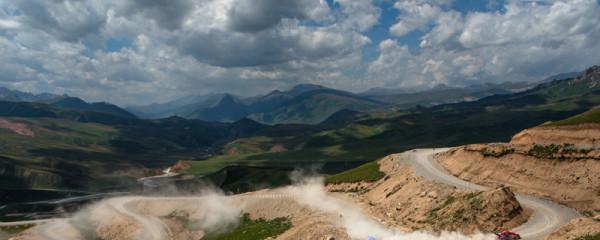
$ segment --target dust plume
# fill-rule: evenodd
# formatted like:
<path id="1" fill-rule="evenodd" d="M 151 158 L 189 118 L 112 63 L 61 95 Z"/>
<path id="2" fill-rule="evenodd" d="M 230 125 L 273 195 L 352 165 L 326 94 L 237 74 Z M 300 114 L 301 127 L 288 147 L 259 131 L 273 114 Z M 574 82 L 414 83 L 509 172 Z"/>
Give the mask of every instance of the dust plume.
<path id="1" fill-rule="evenodd" d="M 353 239 L 365 239 L 374 238 L 378 240 L 406 240 L 412 239 L 435 240 L 492 240 L 496 239 L 494 235 L 488 234 L 476 234 L 468 236 L 457 232 L 443 232 L 438 235 L 419 231 L 415 232 L 405 233 L 388 228 L 366 216 L 357 208 L 350 203 L 341 200 L 327 195 L 322 178 L 318 177 L 299 178 L 295 175 L 296 184 L 290 188 L 290 194 L 296 198 L 298 202 L 323 211 L 339 215 L 339 222 L 346 230 L 349 236 Z"/>

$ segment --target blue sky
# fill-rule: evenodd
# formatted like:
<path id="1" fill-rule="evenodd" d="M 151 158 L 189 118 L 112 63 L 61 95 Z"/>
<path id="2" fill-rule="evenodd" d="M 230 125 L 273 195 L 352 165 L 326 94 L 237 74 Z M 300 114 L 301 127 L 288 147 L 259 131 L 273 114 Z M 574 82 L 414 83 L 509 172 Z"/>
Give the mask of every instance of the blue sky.
<path id="1" fill-rule="evenodd" d="M 243 95 L 255 95 L 304 83 L 321 84 L 329 87 L 358 92 L 374 87 L 424 89 L 443 84 L 453 86 L 510 81 L 536 81 L 557 73 L 578 71 L 600 63 L 600 0 L 559 0 L 537 1 L 503 0 L 203 0 L 157 0 L 153 1 L 113 0 L 77 0 L 43 1 L 15 0 L 0 2 L 0 85 L 22 91 L 64 93 L 94 101 L 107 100 L 124 105 L 166 101 L 185 96 L 221 92 Z"/>

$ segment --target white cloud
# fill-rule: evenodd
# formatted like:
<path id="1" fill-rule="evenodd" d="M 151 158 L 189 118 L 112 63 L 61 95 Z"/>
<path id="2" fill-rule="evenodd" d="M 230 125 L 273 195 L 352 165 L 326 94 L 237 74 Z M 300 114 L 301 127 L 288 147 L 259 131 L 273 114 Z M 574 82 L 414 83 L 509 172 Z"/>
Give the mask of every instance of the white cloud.
<path id="1" fill-rule="evenodd" d="M 382 50 L 380 45 L 380 57 L 370 65 L 370 69 L 376 69 L 386 59 L 391 58 L 397 61 L 388 61 L 386 70 L 370 71 L 371 76 L 386 80 L 385 86 L 404 86 L 413 84 L 432 85 L 439 83 L 455 85 L 463 85 L 483 82 L 540 80 L 546 76 L 551 74 L 581 70 L 600 62 L 600 19 L 600 7 L 596 0 L 574 0 L 570 1 L 553 1 L 544 4 L 520 1 L 509 1 L 503 11 L 489 12 L 474 12 L 463 14 L 450 9 L 438 7 L 430 2 L 422 1 L 399 1 L 394 5 L 403 12 L 398 23 L 389 30 L 399 36 L 417 29 L 425 31 L 420 43 L 420 50 L 406 60 L 406 50 L 399 46 Z M 389 57 L 399 55 L 404 57 Z"/>
<path id="2" fill-rule="evenodd" d="M 547 42 L 558 41 L 568 41 L 571 37 L 579 35 L 585 35 L 600 30 L 600 18 L 598 12 L 600 12 L 597 1 L 591 0 L 573 0 L 571 1 L 557 1 L 549 5 L 545 5 L 523 2 L 511 2 L 506 7 L 506 11 L 502 13 L 477 13 L 469 15 L 466 20 L 465 27 L 459 39 L 463 46 L 470 48 L 492 45 L 500 45 L 507 44 L 524 43 L 541 40 Z"/>
<path id="3" fill-rule="evenodd" d="M 431 5 L 427 3 L 422 4 L 418 4 L 413 1 L 399 1 L 394 4 L 394 7 L 401 11 L 401 16 L 399 21 L 395 24 L 391 26 L 390 31 L 393 34 L 397 36 L 402 36 L 411 32 L 415 30 L 420 30 L 424 31 L 431 21 L 435 19 L 442 11 L 438 6 Z"/>
<path id="4" fill-rule="evenodd" d="M 342 22 L 343 27 L 350 30 L 355 29 L 361 32 L 367 31 L 373 26 L 378 23 L 379 18 L 381 13 L 381 9 L 379 7 L 375 6 L 372 0 L 334 0 L 341 5 L 342 11 L 346 16 Z"/>
<path id="5" fill-rule="evenodd" d="M 276 86 L 284 88 L 302 81 L 334 81 L 319 77 L 344 78 L 339 67 L 352 68 L 349 64 L 358 65 L 361 57 L 360 48 L 371 41 L 361 33 L 376 22 L 379 12 L 370 2 L 358 3 L 344 3 L 344 10 L 334 14 L 323 0 L 279 1 L 203 0 L 155 1 L 64 0 L 35 2 L 19 0 L 0 3 L 0 68 L 5 74 L 0 79 L 3 85 L 36 92 L 46 91 L 76 95 L 92 100 L 108 100 L 118 103 L 136 103 L 147 102 L 149 97 L 158 102 L 186 94 L 196 94 L 224 91 L 240 94 L 253 94 L 266 91 L 265 86 Z M 112 52 L 102 50 L 107 39 L 129 39 L 130 44 L 125 43 Z M 312 71 L 308 75 L 302 71 Z"/>
<path id="6" fill-rule="evenodd" d="M 426 31 L 430 25 L 443 11 L 441 7 L 451 4 L 453 0 L 402 0 L 395 2 L 394 7 L 400 11 L 399 21 L 390 27 L 390 33 L 396 36 L 402 36 L 416 30 Z"/>
<path id="7" fill-rule="evenodd" d="M 105 6 L 101 1 L 92 0 L 88 1 L 71 1 L 67 0 L 55 1 L 38 1 L 17 0 L 13 1 L 7 1 L 8 8 L 16 8 L 24 14 L 16 17 L 15 18 L 19 21 L 23 22 L 31 27 L 48 33 L 62 40 L 71 41 L 75 41 L 81 38 L 96 34 L 103 28 L 106 21 Z"/>
<path id="8" fill-rule="evenodd" d="M 327 15 L 329 11 L 328 5 L 325 1 L 315 0 L 238 0 L 233 2 L 231 8 L 228 9 L 227 23 L 229 28 L 235 31 L 244 32 L 255 32 L 270 28 L 280 23 L 283 19 L 314 20 L 324 19 Z"/>
<path id="9" fill-rule="evenodd" d="M 398 0 L 393 6 L 400 11 L 397 21 L 388 27 L 392 38 L 376 43 L 368 35 L 379 22 L 382 10 L 378 1 L 362 0 L 334 0 L 335 8 L 321 0 L 272 1 L 220 0 L 134 1 L 100 0 L 71 0 L 37 1 L 0 1 L 0 80 L 0 84 L 25 90 L 74 94 L 93 100 L 108 100 L 118 103 L 142 103 L 150 100 L 161 101 L 187 94 L 217 92 L 229 92 L 249 95 L 268 91 L 274 88 L 285 88 L 298 83 L 316 83 L 349 90 L 362 90 L 376 86 L 421 88 L 442 83 L 452 85 L 511 80 L 538 80 L 549 74 L 579 70 L 600 62 L 600 8 L 595 0 L 550 1 L 544 4 L 510 0 L 501 11 L 464 13 L 453 10 L 451 0 Z M 419 47 L 409 48 L 397 38 L 416 30 L 423 31 Z M 110 51 L 103 49 L 108 39 L 124 39 L 122 45 Z M 378 56 L 363 58 L 369 44 L 376 44 Z"/>
<path id="10" fill-rule="evenodd" d="M 19 22 L 13 20 L 1 19 L 0 20 L 0 29 L 14 29 L 19 27 L 20 26 Z"/>
<path id="11" fill-rule="evenodd" d="M 446 12 L 440 13 L 435 21 L 435 27 L 429 32 L 424 35 L 421 40 L 420 45 L 421 48 L 430 47 L 433 45 L 439 45 L 442 43 L 446 43 L 446 45 L 452 44 L 456 43 L 455 39 L 462 29 L 464 24 L 462 16 L 459 12 L 453 11 L 448 11 Z"/>

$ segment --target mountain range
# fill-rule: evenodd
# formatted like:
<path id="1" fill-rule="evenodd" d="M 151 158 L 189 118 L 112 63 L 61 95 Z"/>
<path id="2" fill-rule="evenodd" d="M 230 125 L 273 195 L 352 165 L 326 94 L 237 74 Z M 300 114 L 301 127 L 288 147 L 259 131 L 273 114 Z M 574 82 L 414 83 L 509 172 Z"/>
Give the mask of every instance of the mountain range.
<path id="1" fill-rule="evenodd" d="M 133 119 L 137 118 L 135 115 L 113 104 L 105 102 L 99 102 L 89 103 L 79 98 L 66 95 L 59 95 L 48 93 L 33 94 L 16 90 L 11 90 L 0 86 L 0 105 L 4 106 L 0 110 L 4 114 L 21 114 L 24 116 L 28 116 L 28 114 L 49 114 L 53 115 L 68 114 L 74 114 L 68 110 L 80 111 L 83 113 L 93 114 L 110 115 L 125 118 Z M 44 107 L 45 106 L 50 106 L 62 111 L 54 111 Z M 16 107 L 8 107 L 11 106 L 17 106 L 18 105 L 23 106 L 20 112 Z M 30 111 L 22 111 L 28 107 Z M 33 103 L 31 104 L 22 104 L 24 103 Z"/>
<path id="2" fill-rule="evenodd" d="M 430 106 L 447 103 L 465 101 L 470 101 L 497 94 L 509 94 L 531 88 L 535 84 L 522 82 L 510 83 L 490 84 L 462 87 L 455 87 L 439 86 L 428 90 L 416 92 L 410 92 L 400 89 L 392 89 L 374 88 L 362 93 L 355 93 L 309 84 L 302 84 L 285 91 L 275 90 L 265 95 L 245 98 L 228 94 L 217 94 L 190 96 L 161 104 L 153 104 L 145 106 L 133 106 L 126 109 L 144 118 L 162 118 L 175 115 L 191 119 L 199 119 L 207 121 L 229 122 L 247 118 L 266 124 L 318 124 L 337 112 L 343 110 L 362 112 L 386 111 L 390 109 L 409 108 L 419 105 L 424 106 Z"/>
<path id="3" fill-rule="evenodd" d="M 13 90 L 0 86 L 0 100 L 5 101 L 12 101 L 17 102 L 21 101 L 26 102 L 47 102 L 54 101 L 60 99 L 64 97 L 63 95 L 59 95 L 47 93 L 35 94 L 20 91 L 16 90 Z"/>
<path id="4" fill-rule="evenodd" d="M 466 101 L 474 101 L 488 96 L 510 94 L 527 90 L 541 83 L 572 77 L 580 73 L 574 72 L 555 75 L 538 82 L 531 83 L 521 82 L 508 82 L 497 84 L 484 84 L 461 87 L 451 87 L 444 85 L 439 85 L 427 90 L 417 91 L 410 91 L 403 89 L 373 88 L 361 93 L 353 93 L 312 84 L 300 84 L 286 91 L 274 90 L 267 94 L 251 97 L 242 97 L 226 93 L 216 93 L 205 95 L 192 95 L 164 103 L 155 103 L 143 106 L 132 106 L 125 108 L 121 108 L 113 104 L 102 102 L 89 103 L 79 98 L 69 96 L 46 93 L 34 94 L 0 87 L 0 101 L 15 103 L 20 102 L 41 103 L 64 110 L 80 110 L 80 114 L 70 113 L 75 120 L 75 115 L 82 119 L 86 119 L 98 115 L 111 115 L 126 119 L 142 118 L 147 119 L 158 119 L 177 116 L 189 119 L 197 119 L 212 122 L 233 122 L 246 118 L 265 124 L 317 124 L 323 122 L 337 112 L 344 110 L 355 112 L 383 112 L 394 109 L 406 109 L 417 106 L 427 107 L 442 104 Z"/>
<path id="5" fill-rule="evenodd" d="M 48 188 L 60 187 L 99 190 L 136 183 L 135 178 L 145 175 L 148 169 L 163 168 L 181 160 L 190 167 L 188 173 L 198 175 L 210 174 L 228 166 L 246 166 L 288 168 L 319 166 L 322 172 L 335 173 L 392 153 L 418 147 L 452 146 L 471 143 L 506 141 L 518 131 L 547 122 L 566 118 L 585 111 L 600 104 L 600 67 L 593 67 L 571 78 L 550 81 L 512 93 L 507 87 L 504 94 L 487 96 L 477 100 L 441 104 L 433 106 L 419 105 L 396 111 L 388 109 L 391 104 L 360 95 L 313 85 L 302 85 L 287 91 L 274 91 L 269 94 L 252 98 L 243 98 L 225 94 L 214 95 L 212 106 L 193 112 L 197 116 L 220 118 L 231 117 L 232 122 L 224 123 L 178 117 L 155 119 L 139 118 L 114 105 L 106 103 L 88 103 L 80 99 L 66 96 L 41 100 L 38 98 L 18 101 L 14 97 L 0 99 L 0 187 L 21 188 L 35 187 Z M 265 121 L 284 121 L 281 119 L 310 119 L 318 124 L 285 124 L 267 125 L 245 118 L 234 121 L 239 110 L 253 118 L 261 118 Z M 449 96 L 448 89 L 436 89 L 427 94 Z M 381 106 L 385 106 L 379 113 L 370 110 Z M 188 103 L 194 104 L 199 98 L 189 98 Z M 491 94 L 497 88 L 483 87 Z M 233 110 L 219 112 L 220 107 Z"/>

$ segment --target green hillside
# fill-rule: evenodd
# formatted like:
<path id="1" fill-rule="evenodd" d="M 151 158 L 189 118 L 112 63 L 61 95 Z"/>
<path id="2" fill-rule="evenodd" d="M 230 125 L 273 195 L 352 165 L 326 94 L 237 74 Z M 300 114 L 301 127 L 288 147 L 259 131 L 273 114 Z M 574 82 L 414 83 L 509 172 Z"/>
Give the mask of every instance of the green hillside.
<path id="1" fill-rule="evenodd" d="M 382 112 L 360 113 L 345 111 L 319 125 L 288 124 L 268 126 L 246 119 L 230 123 L 218 123 L 174 117 L 156 120 L 126 119 L 117 116 L 54 108 L 45 104 L 0 102 L 0 116 L 12 116 L 8 120 L 24 123 L 33 129 L 35 137 L 18 135 L 6 129 L 1 129 L 0 140 L 1 187 L 60 187 L 84 189 L 98 189 L 118 182 L 124 185 L 147 173 L 142 169 L 166 167 L 181 159 L 191 164 L 189 173 L 197 175 L 209 175 L 229 166 L 246 166 L 284 169 L 313 168 L 323 173 L 334 174 L 391 154 L 415 148 L 453 146 L 472 143 L 506 141 L 519 131 L 550 121 L 565 119 L 600 105 L 600 86 L 597 82 L 600 71 L 591 71 L 577 78 L 547 83 L 521 93 L 486 97 L 477 101 L 440 105 L 428 108 L 420 107 L 394 112 Z M 298 109 L 308 108 L 328 112 L 328 104 L 318 101 L 324 96 L 328 101 L 339 98 L 359 106 L 372 106 L 378 103 L 350 96 L 331 94 L 326 90 L 316 90 L 305 94 L 313 94 L 303 98 L 311 101 L 297 101 Z M 577 121 L 595 120 L 595 110 L 579 116 Z"/>
<path id="2" fill-rule="evenodd" d="M 21 135 L 5 128 L 0 129 L 0 179 L 0 188 L 53 188 L 59 186 L 70 188 L 100 188 L 104 185 L 116 184 L 121 180 L 127 181 L 128 175 L 116 176 L 112 174 L 115 170 L 132 168 L 140 165 L 132 162 L 123 161 L 110 149 L 110 143 L 120 133 L 116 128 L 92 123 L 83 123 L 60 119 L 39 118 L 35 119 L 13 118 L 4 118 L 4 120 L 25 125 L 33 132 L 34 136 Z M 90 185 L 101 184 L 94 186 Z"/>
<path id="3" fill-rule="evenodd" d="M 576 115 L 566 119 L 549 123 L 548 125 L 574 125 L 588 123 L 600 123 L 600 108 L 596 107 L 592 109 L 583 113 Z"/>
<path id="4" fill-rule="evenodd" d="M 175 117 L 157 120 L 125 119 L 118 116 L 57 108 L 46 104 L 18 102 L 0 102 L 6 107 L 0 107 L 0 134 L 0 188 L 59 188 L 92 190 L 121 189 L 136 185 L 136 178 L 151 174 L 176 162 L 181 159 L 202 159 L 214 153 L 214 146 L 221 145 L 235 139 L 261 135 L 274 136 L 278 134 L 296 135 L 296 132 L 306 132 L 305 126 L 289 127 L 285 126 L 269 127 L 246 119 L 231 123 L 212 123 L 199 120 L 189 120 Z M 20 133 L 17 127 L 27 129 L 26 134 Z"/>
<path id="5" fill-rule="evenodd" d="M 124 117 L 108 112 L 97 111 L 85 109 L 65 108 L 44 103 L 24 102 L 16 102 L 0 101 L 0 116 L 9 117 L 13 117 L 38 118 L 42 117 L 53 118 L 59 118 L 82 122 L 90 122 L 106 124 L 135 124 L 141 122 L 141 120 L 131 117 Z"/>
<path id="6" fill-rule="evenodd" d="M 136 116 L 119 107 L 115 105 L 103 102 L 92 103 L 88 103 L 78 98 L 72 97 L 67 97 L 56 100 L 50 103 L 51 106 L 60 108 L 85 111 L 94 112 L 112 115 L 117 116 L 123 118 L 136 118 Z"/>
<path id="7" fill-rule="evenodd" d="M 286 91 L 275 90 L 267 94 L 245 98 L 228 94 L 214 95 L 219 99 L 211 99 L 215 102 L 209 105 L 205 104 L 202 97 L 191 97 L 163 104 L 157 104 L 139 107 L 132 107 L 133 111 L 140 112 L 142 116 L 146 113 L 155 111 L 164 116 L 178 115 L 191 119 L 197 119 L 214 122 L 233 122 L 245 118 L 249 118 L 265 124 L 317 124 L 325 120 L 333 114 L 342 110 L 355 111 L 373 111 L 387 106 L 387 104 L 376 100 L 348 92 L 332 89 L 317 85 L 302 84 Z M 170 112 L 166 107 L 173 107 Z"/>
<path id="8" fill-rule="evenodd" d="M 477 101 L 448 104 L 427 108 L 419 107 L 390 114 L 376 113 L 358 116 L 354 121 L 343 120 L 340 127 L 319 130 L 303 136 L 287 136 L 297 143 L 293 145 L 303 147 L 281 152 L 265 151 L 274 144 L 285 145 L 289 140 L 282 138 L 275 141 L 254 141 L 246 139 L 244 145 L 252 146 L 253 150 L 238 154 L 217 156 L 201 161 L 188 161 L 192 166 L 190 173 L 204 175 L 226 166 L 238 165 L 249 166 L 280 166 L 284 167 L 313 166 L 320 167 L 322 172 L 333 173 L 383 157 L 389 154 L 415 148 L 452 146 L 473 143 L 507 141 L 516 133 L 524 129 L 538 125 L 548 121 L 560 120 L 580 113 L 600 104 L 600 84 L 596 84 L 600 70 L 578 78 L 551 82 L 521 93 L 486 97 Z"/>
<path id="9" fill-rule="evenodd" d="M 337 112 L 344 109 L 358 111 L 372 111 L 381 108 L 386 104 L 340 91 L 324 89 L 312 91 L 298 96 L 288 102 L 280 107 L 268 112 L 256 113 L 249 117 L 262 123 L 273 124 L 287 124 L 294 123 L 317 124 L 325 120 L 332 115 Z"/>

